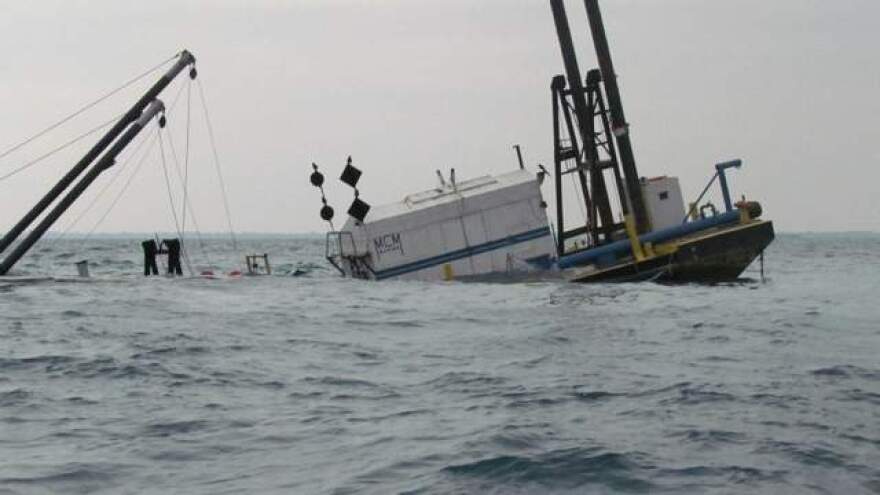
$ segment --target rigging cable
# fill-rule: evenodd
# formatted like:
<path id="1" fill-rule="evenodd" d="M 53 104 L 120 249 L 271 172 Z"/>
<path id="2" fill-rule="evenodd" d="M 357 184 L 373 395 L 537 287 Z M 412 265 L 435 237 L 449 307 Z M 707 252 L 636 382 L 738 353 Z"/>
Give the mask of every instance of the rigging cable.
<path id="1" fill-rule="evenodd" d="M 181 251 L 183 259 L 191 276 L 195 273 L 192 268 L 190 256 L 183 238 L 182 229 L 178 221 L 172 195 L 171 181 L 167 171 L 165 158 L 164 143 L 160 134 L 159 139 L 162 156 L 163 171 L 168 192 L 171 208 L 175 223 L 175 231 L 181 241 Z M 185 88 L 184 84 L 181 84 L 171 104 L 165 112 L 166 116 L 170 116 L 173 114 Z M 190 216 L 196 229 L 196 232 L 202 249 L 202 253 L 210 265 L 210 260 L 204 249 L 204 244 L 201 237 L 201 233 L 198 229 L 198 224 L 195 217 L 194 210 L 190 203 Z M 168 139 L 170 150 L 173 157 L 177 173 L 178 179 L 182 181 L 176 153 L 173 144 L 172 135 L 168 131 L 166 135 Z"/>
<path id="2" fill-rule="evenodd" d="M 194 210 L 192 210 L 188 193 L 188 182 L 189 172 L 191 127 L 192 77 L 187 82 L 186 86 L 187 92 L 187 104 L 186 127 L 184 157 L 183 196 L 181 223 L 181 234 L 185 236 L 186 215 L 188 204 L 191 211 L 191 215 L 193 222 L 200 249 L 202 253 L 209 265 L 213 265 L 210 258 L 207 253 L 200 229 L 196 223 Z M 181 245 L 185 244 L 184 239 L 181 237 Z"/>
<path id="3" fill-rule="evenodd" d="M 85 138 L 109 126 L 120 119 L 125 114 L 120 114 L 112 119 L 101 124 L 63 144 L 44 154 L 5 174 L 0 177 L 0 181 L 3 181 L 25 170 L 51 156 L 63 150 Z"/>
<path id="4" fill-rule="evenodd" d="M 181 228 L 183 233 L 185 233 L 186 219 L 186 214 L 188 199 L 188 172 L 190 149 L 191 115 L 191 94 L 192 80 L 189 80 L 186 86 L 187 90 L 187 100 L 186 129 L 185 139 L 184 162 L 183 193 L 183 198 L 181 222 Z M 199 239 L 202 246 L 201 238 Z M 181 240 L 183 244 L 183 237 Z"/>
<path id="5" fill-rule="evenodd" d="M 19 143 L 14 145 L 0 153 L 0 159 L 1 159 L 60 126 L 88 110 L 104 101 L 113 95 L 125 89 L 141 79 L 151 74 L 179 56 L 180 51 L 173 56 L 166 59 L 137 76 L 133 78 L 95 100 L 85 105 L 74 112 Z"/>
<path id="6" fill-rule="evenodd" d="M 205 249 L 205 245 L 194 209 L 187 195 L 184 199 L 188 205 L 189 217 L 192 221 L 200 249 L 208 262 L 211 262 Z M 168 143 L 173 162 L 175 166 L 175 170 L 178 180 L 182 183 L 184 182 L 184 178 L 180 168 L 179 160 L 176 151 L 171 133 L 167 133 Z"/>
<path id="7" fill-rule="evenodd" d="M 161 133 L 161 128 L 157 129 L 158 136 L 158 140 L 160 147 L 161 160 L 165 179 L 169 202 L 176 230 L 178 237 L 182 239 L 180 228 L 174 204 L 170 180 L 167 167 L 165 156 L 163 141 Z M 181 246 L 185 263 L 190 274 L 190 276 L 193 276 L 193 272 L 186 250 L 185 246 L 181 241 Z"/>
<path id="8" fill-rule="evenodd" d="M 148 138 L 143 139 L 138 145 L 135 151 L 127 157 L 125 161 L 119 165 L 117 171 L 111 179 L 100 191 L 84 211 L 60 234 L 56 237 L 48 241 L 48 245 L 43 249 L 50 249 L 69 233 L 73 228 L 97 202 L 117 179 L 127 167 L 128 164 L 134 162 L 135 157 L 149 140 L 150 144 L 146 149 L 143 154 L 137 162 L 133 171 L 106 211 L 79 242 L 73 252 L 78 253 L 83 251 L 88 241 L 98 228 L 108 216 L 127 189 L 132 181 L 139 171 L 155 145 L 156 140 L 154 136 L 152 139 Z M 60 267 L 57 265 L 50 269 L 54 275 Z"/>
<path id="9" fill-rule="evenodd" d="M 181 173 L 179 162 L 174 144 L 172 135 L 168 132 L 167 137 L 168 141 L 168 145 L 173 162 L 175 166 L 175 170 L 177 179 L 182 183 L 184 182 L 182 171 Z M 197 231 L 198 229 L 197 219 L 194 214 L 194 209 L 190 203 L 188 210 L 191 221 L 192 220 Z"/>
<path id="10" fill-rule="evenodd" d="M 200 100 L 201 101 L 210 143 L 211 144 L 215 167 L 220 185 L 225 212 L 230 235 L 233 245 L 234 252 L 238 253 L 238 245 L 233 226 L 225 182 L 221 169 L 215 140 L 213 130 L 209 116 L 206 100 L 200 78 L 196 80 L 198 88 Z"/>
<path id="11" fill-rule="evenodd" d="M 118 179 L 126 169 L 128 164 L 134 161 L 147 142 L 151 143 L 146 149 L 143 156 L 148 155 L 155 144 L 155 135 L 151 138 L 142 138 L 134 150 L 123 162 L 116 166 L 116 171 L 109 181 L 103 186 L 84 210 L 56 237 L 51 241 L 48 247 L 52 246 L 70 232 L 86 215 L 97 203 L 110 188 Z M 116 202 L 115 200 L 108 209 L 112 209 Z M 89 232 L 90 235 L 95 229 Z M 127 188 L 127 184 L 123 189 Z"/>
<path id="12" fill-rule="evenodd" d="M 93 226 L 80 243 L 79 251 L 84 247 L 85 243 L 103 222 L 119 201 L 126 191 L 134 178 L 138 173 L 149 156 L 156 142 L 156 138 L 154 137 L 151 139 L 144 139 L 142 143 L 150 141 L 150 144 L 135 166 L 135 167 L 131 174 L 126 181 L 121 189 L 113 200 L 108 208 L 105 212 Z"/>
<path id="13" fill-rule="evenodd" d="M 59 234 L 51 239 L 47 238 L 40 240 L 44 243 L 49 242 L 43 249 L 51 249 L 68 234 L 86 215 L 117 180 L 130 162 L 132 162 L 149 139 L 143 138 L 137 145 L 132 153 L 126 157 L 124 161 L 117 166 L 116 172 L 110 180 L 98 193 L 84 210 Z M 123 113 L 92 129 L 55 149 L 41 156 L 7 175 L 0 177 L 1 181 L 52 155 L 119 120 L 125 114 Z M 107 216 L 127 188 L 132 178 L 128 179 L 123 189 L 106 212 L 80 242 L 77 248 L 74 252 L 78 252 L 83 250 L 87 241 Z M 138 165 L 138 170 L 155 143 L 154 138 Z M 171 106 L 172 110 L 179 99 L 183 88 L 182 85 Z M 49 268 L 53 273 L 58 269 L 57 265 L 54 269 Z"/>
<path id="14" fill-rule="evenodd" d="M 98 193 L 89 204 L 76 218 L 73 222 L 69 225 L 56 237 L 50 241 L 46 248 L 51 248 L 71 231 L 97 203 L 97 202 L 109 189 L 117 180 L 121 175 L 122 171 L 126 168 L 129 163 L 133 161 L 140 151 L 150 138 L 142 138 L 131 154 L 127 156 L 125 160 L 117 166 L 116 172 L 110 180 Z M 170 106 L 170 110 L 174 109 L 183 90 L 182 84 Z M 151 144 L 145 152 L 145 155 L 149 153 L 152 148 L 155 144 L 156 137 L 153 136 Z M 86 239 L 94 232 L 95 228 L 86 235 Z M 117 198 L 110 207 L 111 210 L 118 200 Z M 85 243 L 81 243 L 81 248 L 84 244 Z"/>
<path id="15" fill-rule="evenodd" d="M 171 134 L 167 134 L 170 148 L 174 160 L 176 173 L 178 178 L 183 185 L 183 197 L 180 234 L 181 244 L 183 248 L 183 253 L 189 264 L 189 252 L 185 249 L 186 244 L 184 240 L 187 211 L 189 209 L 189 215 L 192 220 L 201 253 L 209 265 L 213 264 L 206 250 L 204 241 L 199 227 L 194 209 L 191 204 L 188 193 L 188 168 L 190 149 L 191 117 L 191 92 L 192 80 L 190 77 L 185 84 L 187 91 L 187 115 L 186 122 L 185 161 L 183 178 L 181 175 L 179 163 Z M 182 84 L 177 96 L 176 96 L 172 110 L 185 87 Z"/>

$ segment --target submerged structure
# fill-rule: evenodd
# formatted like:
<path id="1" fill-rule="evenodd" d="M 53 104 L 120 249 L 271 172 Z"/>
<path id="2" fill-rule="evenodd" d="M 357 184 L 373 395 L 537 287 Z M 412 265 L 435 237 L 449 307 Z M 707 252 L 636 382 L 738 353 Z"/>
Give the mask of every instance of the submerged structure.
<path id="1" fill-rule="evenodd" d="M 479 277 L 494 273 L 507 273 L 550 268 L 555 258 L 551 230 L 548 224 L 538 181 L 534 173 L 519 170 L 502 175 L 481 177 L 456 183 L 453 172 L 448 180 L 442 179 L 438 188 L 406 196 L 403 200 L 371 209 L 368 222 L 350 216 L 341 231 L 328 233 L 327 257 L 344 275 L 379 280 L 391 278 L 427 280 Z"/>
<path id="2" fill-rule="evenodd" d="M 342 275 L 355 278 L 380 280 L 394 278 L 413 280 L 445 280 L 482 277 L 496 273 L 531 272 L 549 269 L 555 261 L 553 236 L 544 210 L 546 206 L 539 188 L 545 174 L 534 174 L 523 169 L 496 176 L 488 175 L 460 182 L 456 180 L 454 168 L 447 179 L 437 170 L 438 187 L 406 196 L 403 200 L 373 208 L 360 198 L 356 185 L 361 175 L 350 158 L 340 179 L 355 189 L 355 198 L 348 210 L 349 218 L 340 231 L 333 229 L 334 210 L 327 203 L 323 190 L 324 178 L 314 163 L 311 183 L 321 189 L 323 205 L 320 216 L 332 226 L 326 237 L 325 257 Z"/>
<path id="3" fill-rule="evenodd" d="M 553 77 L 551 84 L 553 111 L 555 235 L 548 221 L 540 188 L 546 171 L 535 174 L 522 170 L 499 176 L 486 176 L 456 184 L 453 172 L 448 181 L 438 172 L 441 186 L 374 209 L 359 199 L 356 184 L 361 172 L 348 164 L 341 179 L 355 188 L 355 199 L 349 211 L 350 217 L 341 230 L 332 229 L 333 211 L 323 196 L 322 218 L 331 222 L 331 232 L 327 233 L 326 258 L 345 276 L 378 280 L 392 278 L 439 280 L 538 270 L 554 270 L 574 282 L 657 280 L 717 282 L 737 279 L 774 239 L 773 222 L 761 220 L 761 205 L 753 201 L 732 201 L 726 174 L 742 165 L 740 160 L 721 162 L 701 195 L 686 208 L 677 177 L 645 178 L 639 175 L 605 30 L 597 0 L 583 0 L 599 66 L 584 73 L 580 70 L 563 0 L 550 0 L 566 74 Z M 571 175 L 583 220 L 568 222 L 563 180 Z M 724 204 L 721 211 L 703 198 L 717 179 Z M 320 188 L 324 179 L 315 166 L 311 182 Z"/>
<path id="4" fill-rule="evenodd" d="M 638 174 L 627 121 L 597 0 L 583 0 L 599 67 L 583 73 L 579 67 L 563 0 L 550 0 L 566 74 L 554 77 L 551 84 L 554 127 L 554 167 L 557 227 L 556 251 L 559 268 L 571 270 L 566 276 L 574 281 L 635 280 L 650 278 L 712 282 L 736 279 L 763 251 L 774 238 L 772 222 L 759 220 L 761 208 L 757 202 L 743 200 L 733 205 L 726 178 L 727 170 L 741 167 L 741 160 L 719 163 L 712 178 L 700 196 L 686 210 L 677 178 L 668 177 L 644 178 Z M 565 220 L 565 205 L 562 185 L 564 176 L 573 174 L 586 217 L 583 223 L 569 228 Z M 717 178 L 724 205 L 722 213 L 709 203 L 701 206 L 702 199 Z"/>

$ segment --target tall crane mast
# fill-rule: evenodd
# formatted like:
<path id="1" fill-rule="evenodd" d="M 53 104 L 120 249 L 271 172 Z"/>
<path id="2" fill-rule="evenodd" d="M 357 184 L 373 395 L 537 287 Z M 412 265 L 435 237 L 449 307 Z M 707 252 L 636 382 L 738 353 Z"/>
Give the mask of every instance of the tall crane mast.
<path id="1" fill-rule="evenodd" d="M 607 98 L 611 117 L 612 131 L 616 141 L 622 169 L 625 180 L 632 213 L 639 233 L 647 232 L 650 227 L 641 191 L 640 179 L 636 166 L 629 133 L 629 125 L 626 120 L 609 47 L 599 6 L 597 0 L 584 0 L 602 80 Z"/>
<path id="2" fill-rule="evenodd" d="M 613 173 L 613 185 L 620 200 L 619 208 L 626 221 L 631 221 L 639 234 L 649 231 L 650 227 L 641 191 L 641 182 L 636 166 L 610 52 L 597 0 L 584 0 L 599 67 L 584 74 L 580 71 L 563 0 L 550 0 L 566 76 L 555 76 L 551 86 L 553 101 L 558 238 L 557 243 L 558 254 L 563 255 L 566 240 L 586 234 L 592 247 L 614 241 L 625 229 L 625 224 L 614 222 L 606 171 Z M 586 225 L 573 229 L 565 229 L 561 184 L 563 175 L 576 173 L 587 212 Z"/>

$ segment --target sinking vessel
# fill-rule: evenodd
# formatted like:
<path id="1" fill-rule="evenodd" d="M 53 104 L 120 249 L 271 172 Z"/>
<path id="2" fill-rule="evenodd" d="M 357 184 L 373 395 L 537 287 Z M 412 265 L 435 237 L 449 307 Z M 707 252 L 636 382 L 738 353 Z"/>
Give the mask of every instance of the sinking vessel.
<path id="1" fill-rule="evenodd" d="M 402 200 L 371 208 L 358 197 L 349 210 L 349 217 L 341 230 L 328 232 L 326 239 L 326 258 L 345 276 L 367 279 L 443 280 L 477 278 L 498 273 L 514 274 L 548 270 L 555 261 L 553 236 L 544 210 L 546 206 L 541 195 L 539 176 L 523 169 L 504 174 L 485 176 L 458 182 L 453 169 L 447 179 L 438 171 L 439 182 L 436 188 L 408 195 Z M 349 161 L 346 170 L 354 168 Z"/>
<path id="2" fill-rule="evenodd" d="M 774 239 L 773 222 L 760 219 L 762 211 L 759 203 L 744 199 L 733 203 L 726 173 L 742 166 L 740 159 L 717 163 L 711 179 L 699 197 L 686 208 L 677 178 L 664 176 L 647 179 L 639 175 L 609 46 L 597 0 L 583 0 L 599 67 L 582 73 L 579 67 L 563 0 L 550 0 L 566 74 L 553 77 L 551 85 L 554 127 L 554 167 L 557 235 L 556 242 L 557 267 L 567 271 L 566 278 L 579 282 L 660 279 L 689 282 L 716 282 L 736 279 Z M 578 199 L 586 213 L 582 223 L 568 227 L 562 180 L 567 175 L 573 175 Z M 723 212 L 709 203 L 700 203 L 716 180 L 723 200 Z"/>
<path id="3" fill-rule="evenodd" d="M 435 280 L 534 270 L 553 270 L 572 282 L 663 280 L 686 282 L 717 282 L 735 280 L 762 253 L 774 238 L 773 222 L 760 219 L 763 210 L 757 201 L 733 201 L 726 174 L 743 166 L 739 159 L 717 163 L 711 179 L 698 198 L 686 207 L 677 177 L 661 176 L 646 178 L 639 175 L 605 30 L 597 0 L 583 0 L 599 66 L 584 73 L 580 70 L 563 0 L 549 0 L 566 73 L 552 78 L 554 163 L 555 235 L 547 217 L 540 187 L 546 171 L 535 174 L 520 170 L 504 175 L 483 177 L 459 183 L 440 177 L 440 186 L 373 209 L 358 197 L 356 184 L 361 172 L 348 163 L 341 180 L 355 187 L 355 198 L 343 229 L 327 233 L 325 257 L 345 276 L 378 280 L 392 278 Z M 720 209 L 704 199 L 716 180 L 724 202 Z M 584 217 L 572 222 L 568 212 L 573 197 Z M 333 215 L 322 190 L 322 218 L 330 221 Z M 564 190 L 566 175 L 574 185 L 574 196 Z"/>

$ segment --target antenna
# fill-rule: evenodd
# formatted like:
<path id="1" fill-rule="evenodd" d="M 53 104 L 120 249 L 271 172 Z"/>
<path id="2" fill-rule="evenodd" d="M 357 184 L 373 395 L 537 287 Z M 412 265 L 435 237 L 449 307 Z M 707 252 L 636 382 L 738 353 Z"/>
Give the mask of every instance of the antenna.
<path id="1" fill-rule="evenodd" d="M 445 189 L 446 187 L 446 182 L 440 170 L 439 169 L 435 171 L 437 172 L 436 173 L 440 183 L 441 189 Z"/>
<path id="2" fill-rule="evenodd" d="M 526 169 L 525 168 L 520 145 L 516 144 L 512 147 L 515 149 L 518 161 L 519 167 L 522 170 Z"/>

